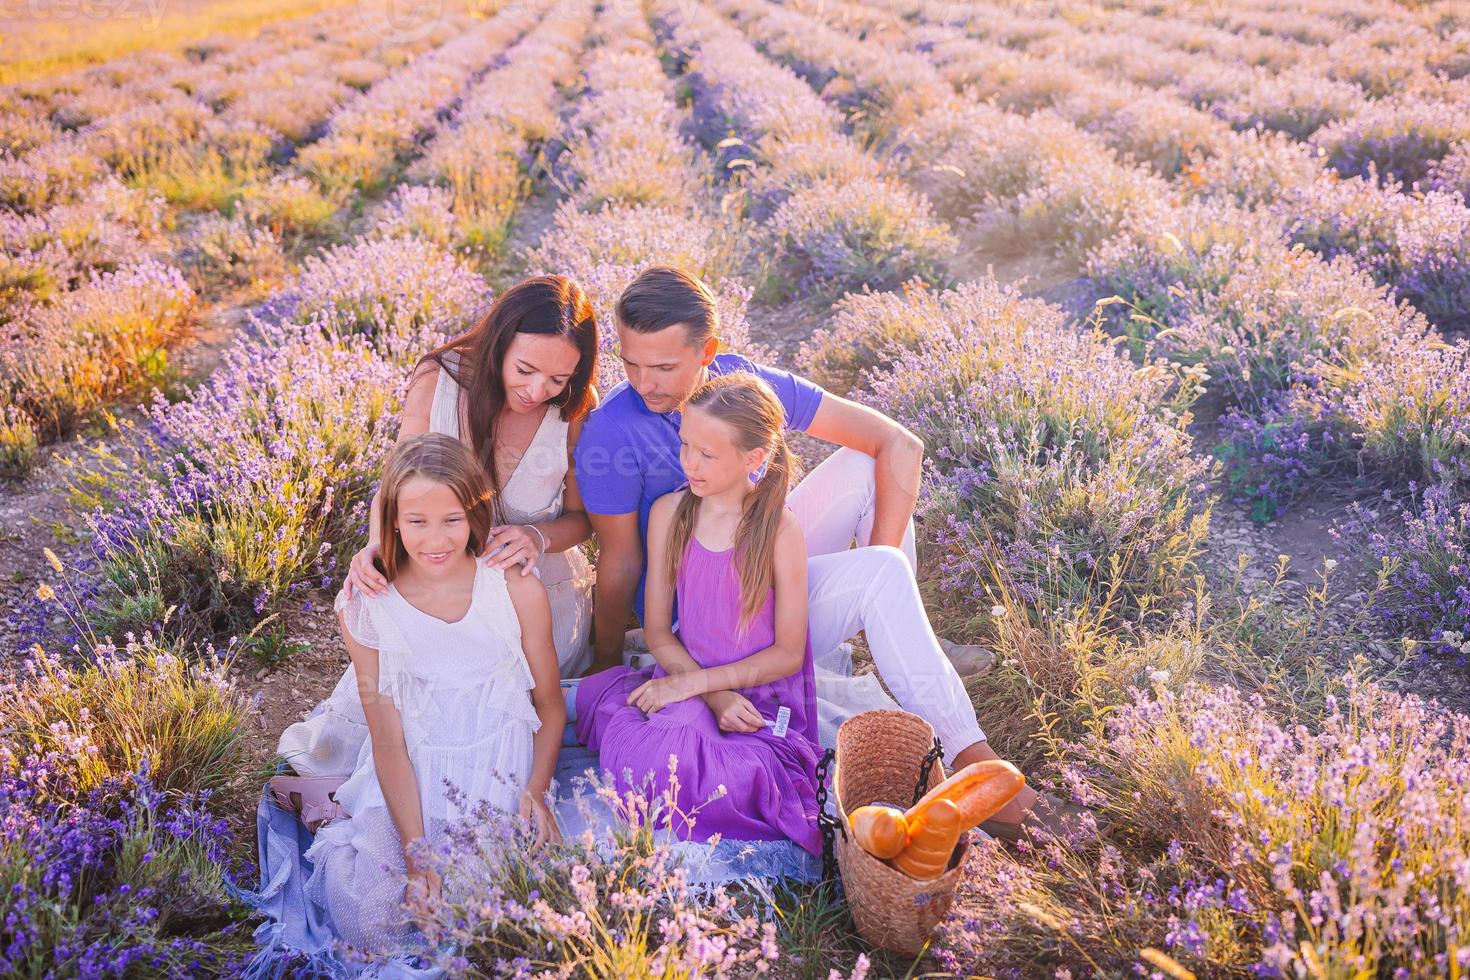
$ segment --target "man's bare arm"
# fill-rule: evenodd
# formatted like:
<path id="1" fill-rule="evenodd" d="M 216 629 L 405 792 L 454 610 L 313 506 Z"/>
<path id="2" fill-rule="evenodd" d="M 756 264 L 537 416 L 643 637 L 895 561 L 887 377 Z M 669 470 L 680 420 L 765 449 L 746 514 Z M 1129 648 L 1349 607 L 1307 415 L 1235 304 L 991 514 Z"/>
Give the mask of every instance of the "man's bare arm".
<path id="1" fill-rule="evenodd" d="M 588 514 L 598 542 L 594 604 L 594 657 L 590 671 L 595 672 L 621 663 L 621 655 L 630 612 L 643 569 L 644 556 L 637 512 L 616 515 Z"/>
<path id="2" fill-rule="evenodd" d="M 896 421 L 871 408 L 826 392 L 806 433 L 814 437 L 860 451 L 875 459 L 875 507 L 871 544 L 900 547 L 918 498 L 924 448 L 922 440 Z"/>

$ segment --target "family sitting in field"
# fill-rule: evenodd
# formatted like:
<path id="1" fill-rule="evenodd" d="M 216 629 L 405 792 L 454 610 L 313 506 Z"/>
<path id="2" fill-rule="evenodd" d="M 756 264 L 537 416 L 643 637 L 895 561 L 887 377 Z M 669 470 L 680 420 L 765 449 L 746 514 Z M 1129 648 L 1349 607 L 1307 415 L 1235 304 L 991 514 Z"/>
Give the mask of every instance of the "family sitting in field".
<path id="1" fill-rule="evenodd" d="M 721 350 L 713 293 L 699 279 L 672 268 L 651 268 L 629 285 L 615 308 L 618 349 L 628 379 L 600 397 L 593 386 L 600 330 L 586 294 L 564 276 L 532 278 L 503 293 L 475 328 L 423 358 L 410 381 L 399 432 L 372 506 L 369 542 L 355 557 L 335 607 L 351 664 L 330 697 L 281 736 L 279 750 L 300 778 L 277 780 L 277 793 L 319 825 L 306 853 L 305 901 L 337 938 L 359 949 L 390 949 L 410 935 L 404 889 L 438 890 L 437 874 L 415 862 L 410 843 L 435 839 L 456 816 L 443 796 L 444 781 L 531 822 L 539 845 L 559 838 L 551 785 L 568 723 L 623 790 L 667 779 L 670 755 L 677 757 L 679 806 L 699 813 L 692 839 L 785 840 L 819 856 L 817 659 L 862 630 L 878 673 L 900 705 L 931 723 L 955 769 L 993 757 L 962 679 L 988 667 L 988 651 L 941 641 L 930 628 L 917 584 L 913 520 L 923 455 L 920 441 L 892 420 L 795 375 Z M 1031 823 L 1053 824 L 1068 806 L 1027 788 L 982 829 L 1015 840 Z M 841 447 L 800 480 L 788 432 L 799 431 Z M 652 666 L 628 663 L 630 611 L 637 616 Z M 596 536 L 595 572 L 582 547 Z"/>

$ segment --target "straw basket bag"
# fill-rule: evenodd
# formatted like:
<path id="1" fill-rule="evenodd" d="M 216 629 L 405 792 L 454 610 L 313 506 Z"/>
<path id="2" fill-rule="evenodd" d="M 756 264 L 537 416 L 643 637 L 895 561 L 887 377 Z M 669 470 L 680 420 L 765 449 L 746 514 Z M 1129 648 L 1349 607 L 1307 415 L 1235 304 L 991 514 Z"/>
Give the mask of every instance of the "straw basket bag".
<path id="1" fill-rule="evenodd" d="M 910 956 L 917 955 L 949 910 L 969 851 L 966 834 L 962 836 L 943 874 L 934 880 L 917 881 L 864 850 L 847 830 L 849 812 L 868 804 L 886 804 L 905 809 L 915 802 L 916 786 L 925 757 L 936 744 L 932 727 L 919 716 L 901 710 L 870 710 L 851 717 L 840 726 L 837 737 L 834 781 L 839 828 L 836 837 L 836 850 L 844 892 L 860 935 L 872 945 Z M 926 792 L 944 781 L 943 764 L 937 761 L 930 768 L 922 790 Z"/>

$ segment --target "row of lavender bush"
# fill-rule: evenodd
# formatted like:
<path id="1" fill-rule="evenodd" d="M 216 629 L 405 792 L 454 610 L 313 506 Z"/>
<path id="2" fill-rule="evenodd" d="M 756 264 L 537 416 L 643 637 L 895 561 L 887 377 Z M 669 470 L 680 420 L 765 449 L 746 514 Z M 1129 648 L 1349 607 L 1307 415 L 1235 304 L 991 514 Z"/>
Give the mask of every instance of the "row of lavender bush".
<path id="1" fill-rule="evenodd" d="M 390 438 L 397 391 L 408 364 L 429 344 L 462 327 L 487 298 L 485 284 L 446 249 L 459 225 L 452 175 L 437 164 L 423 172 L 437 183 L 403 190 L 371 216 L 368 236 L 308 261 L 289 289 L 273 298 L 209 384 L 180 404 L 155 408 L 145 446 L 155 467 L 141 485 L 132 471 L 116 508 L 96 515 L 93 526 L 105 548 L 104 568 L 141 622 L 152 619 L 169 635 L 208 636 L 267 620 L 291 589 L 331 584 L 333 551 L 360 531 L 374 465 Z M 250 879 L 250 867 L 227 867 L 228 835 L 213 813 L 243 810 L 260 776 L 243 765 L 238 739 L 247 709 L 216 667 L 194 666 L 148 639 L 123 651 L 98 650 L 100 676 L 44 659 L 9 694 L 25 711 L 20 741 L 29 753 L 0 754 L 9 855 L 37 871 L 0 904 L 21 927 L 5 954 L 24 971 L 50 962 L 63 974 L 187 976 L 237 972 L 250 952 L 232 882 Z M 713 898 L 693 891 L 653 831 L 689 818 L 668 812 L 672 797 L 641 799 L 594 786 L 598 807 L 621 813 L 623 828 L 614 842 L 580 838 L 548 859 L 524 860 L 524 831 L 500 813 L 473 812 L 433 859 L 452 866 L 463 888 L 419 910 L 450 975 L 501 975 L 538 969 L 641 970 L 719 977 L 768 966 L 779 957 L 774 924 L 760 922 L 728 895 Z M 577 160 L 656 143 L 646 127 L 663 120 L 673 149 L 681 145 L 677 114 L 642 21 L 625 22 L 611 9 L 602 17 L 571 145 Z M 492 74 L 435 142 L 452 149 L 425 157 L 472 167 L 480 137 L 458 132 L 489 118 L 510 142 L 539 138 L 592 11 L 585 3 L 569 19 L 549 18 L 509 53 L 497 88 Z M 91 763 L 89 785 L 53 777 L 55 748 L 82 762 L 102 754 L 115 777 L 87 795 L 103 772 Z M 65 877 L 71 865 L 48 843 L 58 831 L 84 854 L 85 881 Z M 117 609 L 81 608 L 78 626 L 88 647 L 91 625 Z M 688 227 L 712 220 L 695 199 L 679 204 Z M 488 144 L 487 162 L 524 155 L 525 146 Z M 439 196 L 449 213 L 423 221 L 423 192 Z M 604 236 L 634 264 L 663 259 Z M 33 915 L 41 904 L 71 916 L 65 922 Z M 483 213 L 477 196 L 464 218 Z M 692 150 L 681 161 L 697 177 Z M 150 846 L 141 871 L 134 854 Z M 59 602 L 48 585 L 41 600 Z"/>
<path id="2" fill-rule="evenodd" d="M 585 84 L 562 135 L 568 151 L 558 165 L 572 189 L 528 259 L 532 270 L 570 275 L 588 290 L 603 326 L 597 384 L 605 392 L 624 378 L 617 351 L 613 309 L 621 289 L 645 267 L 663 264 L 687 269 L 712 285 L 719 304 L 723 345 L 743 353 L 757 353 L 750 339 L 745 314 L 751 291 L 738 273 L 747 251 L 741 226 L 720 204 L 698 150 L 683 134 L 687 114 L 677 106 L 673 83 L 663 73 L 646 20 L 609 7 L 599 21 L 599 46 L 586 67 Z"/>
<path id="3" fill-rule="evenodd" d="M 340 207 L 300 181 L 272 171 L 269 158 L 316 134 L 328 112 L 344 100 L 342 120 L 374 112 L 380 139 L 405 130 L 410 141 L 447 96 L 441 89 L 457 77 L 443 56 L 475 59 L 478 49 L 464 38 L 358 95 L 338 78 L 342 72 L 366 89 L 385 69 L 357 55 L 370 49 L 381 58 L 406 57 L 414 49 L 383 46 L 367 26 L 321 38 L 340 18 L 325 14 L 284 35 L 285 43 L 272 49 L 277 30 L 252 42 L 239 42 L 203 66 L 182 58 L 151 75 L 114 68 L 115 84 L 82 87 L 76 100 L 60 85 L 51 100 L 15 87 L 7 93 L 39 119 L 64 118 L 74 127 L 1 160 L 10 185 L 32 196 L 13 199 L 0 220 L 0 323 L 11 324 L 0 359 L 0 469 L 21 474 L 34 462 L 39 445 L 66 436 L 106 404 L 147 391 L 170 377 L 169 351 L 185 341 L 202 308 L 195 290 L 221 275 L 236 282 L 284 270 L 281 240 L 328 220 Z M 298 119 L 290 134 L 267 129 L 251 116 L 267 104 L 286 110 L 295 91 L 331 92 L 335 101 L 314 100 L 309 108 L 320 120 Z M 176 271 L 156 263 L 172 256 L 191 271 L 192 286 Z M 175 231 L 178 210 L 210 208 Z M 330 145 L 342 145 L 352 134 L 328 124 Z M 323 76 L 303 78 L 304 56 Z M 420 116 L 401 120 L 417 96 Z M 71 85 L 100 81 L 83 72 Z M 51 206 L 32 214 L 21 209 L 43 202 Z M 37 165 L 75 160 L 75 168 Z M 393 153 L 377 154 L 384 164 L 396 163 Z M 437 79 L 438 90 L 423 87 L 424 79 Z M 352 55 L 333 70 L 334 56 Z M 217 212 L 241 206 L 234 218 Z"/>
<path id="4" fill-rule="evenodd" d="M 939 283 L 955 239 L 932 214 L 928 201 L 898 179 L 891 169 L 842 130 L 842 118 L 788 70 L 767 60 L 736 32 L 703 10 L 666 9 L 659 12 L 671 31 L 669 43 L 678 58 L 690 89 L 693 134 L 730 170 L 741 174 L 745 213 L 762 228 L 755 246 L 767 256 L 765 273 L 770 297 L 813 292 L 830 300 L 849 290 L 893 288 L 911 277 Z"/>
<path id="5" fill-rule="evenodd" d="M 488 285 L 464 260 L 401 222 L 410 193 L 384 204 L 365 236 L 305 260 L 297 276 L 254 314 L 246 335 L 206 384 L 175 405 L 159 397 L 116 459 L 105 464 L 112 500 L 89 519 L 102 568 L 90 615 L 106 632 L 153 629 L 191 640 L 243 635 L 274 613 L 289 593 L 332 584 L 336 559 L 358 539 L 379 460 L 393 439 L 399 393 L 413 361 L 441 339 L 461 331 L 490 300 Z M 556 90 L 534 82 L 566 68 L 566 57 L 575 51 L 577 15 L 550 18 L 509 55 L 517 83 L 550 103 Z M 531 132 L 505 127 L 487 162 L 524 157 Z M 472 221 L 486 204 L 507 212 L 519 203 L 523 188 L 513 182 L 503 199 L 465 201 L 465 217 Z M 514 31 L 521 34 L 527 12 L 516 13 Z M 442 126 L 449 133 L 459 120 L 451 116 Z"/>
<path id="6" fill-rule="evenodd" d="M 996 604 L 989 617 L 1009 658 L 982 687 L 1003 751 L 1037 751 L 1065 761 L 1069 789 L 1127 829 L 1099 852 L 1080 840 L 1041 845 L 1033 862 L 986 848 L 944 933 L 941 966 L 963 974 L 1027 976 L 1038 970 L 1285 976 L 1353 970 L 1399 976 L 1451 974 L 1463 959 L 1465 782 L 1470 776 L 1464 719 L 1352 679 L 1292 678 L 1272 703 L 1193 682 L 1242 664 L 1241 679 L 1260 685 L 1262 658 L 1292 656 L 1255 599 L 1242 612 L 1135 634 L 1110 629 L 1096 606 L 1111 610 L 1127 590 L 1095 594 L 1039 621 L 1025 615 L 1044 594 L 1020 574 L 995 577 L 1006 588 L 984 591 L 984 571 L 1003 562 L 1048 557 L 962 522 L 948 513 L 945 535 L 962 526 L 963 546 L 947 553 L 945 573 L 971 587 L 970 603 Z M 945 476 L 926 491 L 971 505 L 981 521 L 1021 505 L 1034 515 L 1058 498 L 1104 525 L 1145 514 L 1137 499 L 1169 500 L 1160 477 L 1196 460 L 1166 453 L 1171 428 L 1160 410 L 1178 385 L 1205 384 L 1219 397 L 1263 419 L 1286 400 L 1333 392 L 1349 425 L 1307 435 L 1339 460 L 1335 437 L 1386 473 L 1451 472 L 1459 466 L 1456 394 L 1465 352 L 1439 342 L 1419 313 L 1401 306 L 1345 259 L 1331 262 L 1290 245 L 1270 218 L 1223 204 L 1170 204 L 1165 235 L 1127 221 L 1084 252 L 1095 270 L 1115 268 L 1126 285 L 1181 266 L 1190 274 L 1162 273 L 1165 286 L 1101 308 L 1143 360 L 1138 371 L 1045 304 L 981 283 L 950 292 L 847 298 L 832 331 L 817 336 L 806 352 L 807 369 L 858 380 L 871 399 L 921 431 Z M 922 72 L 881 45 L 831 37 L 820 23 L 757 2 L 722 3 L 774 53 L 853 83 L 817 82 L 832 99 L 859 97 L 912 112 L 924 95 Z M 1016 456 L 1037 445 L 1049 448 L 1058 480 L 1017 479 Z M 1059 535 L 1047 541 L 1074 575 L 1088 542 Z M 1431 497 L 1438 529 L 1466 517 Z M 1308 656 L 1330 638 L 1298 624 Z M 1072 463 L 1090 446 L 1118 453 L 1103 460 Z M 1094 474 L 1107 491 L 1082 493 L 1077 476 Z M 1157 579 L 1139 583 L 1145 602 L 1161 599 Z M 1153 358 L 1160 352 L 1182 371 L 1176 383 Z M 1135 438 L 1148 449 L 1129 457 L 1118 450 Z M 1194 234 L 1219 250 L 1205 261 Z M 1202 615 L 1211 598 L 1197 591 L 1194 608 Z"/>
<path id="7" fill-rule="evenodd" d="M 469 25 L 467 19 L 450 19 L 424 37 L 400 39 L 370 20 L 335 9 L 307 19 L 268 26 L 254 38 L 208 38 L 185 53 L 144 52 L 101 66 L 53 78 L 19 83 L 0 90 L 0 132 L 5 134 L 6 157 L 0 161 L 0 202 L 29 211 L 70 200 L 110 170 L 121 168 L 123 177 L 141 176 L 171 154 L 214 151 L 243 150 L 264 135 L 268 142 L 307 142 L 338 106 L 416 56 L 446 42 Z M 241 133 L 241 142 L 229 143 L 231 128 Z"/>
<path id="8" fill-rule="evenodd" d="M 1237 495 L 1268 519 L 1313 481 L 1333 469 L 1363 469 L 1399 484 L 1447 481 L 1456 499 L 1465 494 L 1464 403 L 1457 379 L 1467 360 L 1465 345 L 1446 346 L 1417 311 L 1403 305 L 1345 255 L 1328 260 L 1295 244 L 1272 209 L 1250 210 L 1221 194 L 1200 201 L 1180 200 L 1061 119 L 1042 124 L 950 96 L 942 83 L 923 85 L 924 69 L 892 46 L 848 39 L 796 12 L 759 10 L 766 42 L 824 64 L 839 64 L 916 161 L 915 171 L 942 203 L 944 182 L 951 179 L 962 196 L 965 182 L 945 168 L 996 178 L 982 206 L 992 213 L 1010 207 L 1035 220 L 1039 200 L 1056 204 L 1087 267 L 1079 313 L 1098 300 L 1103 321 L 1145 357 L 1157 356 L 1208 376 L 1210 412 L 1225 414 L 1221 452 Z M 1463 588 L 1456 578 L 1465 544 L 1452 523 L 1436 521 L 1444 536 L 1424 561 L 1410 547 L 1379 544 L 1363 553 L 1397 562 L 1396 590 L 1384 596 L 1382 611 L 1431 643 L 1465 630 Z M 1103 196 L 1067 193 L 1089 186 L 1108 189 Z M 950 133 L 962 152 L 948 152 L 940 133 Z M 940 177 L 931 176 L 935 155 L 944 161 Z M 997 158 L 1015 169 L 987 168 Z M 1433 253 L 1453 264 L 1453 250 Z M 1448 201 L 1450 212 L 1465 211 L 1459 201 Z M 1380 200 L 1398 198 L 1373 188 Z M 986 115 L 997 124 L 975 126 Z M 1427 526 L 1422 511 L 1413 526 Z"/>
<path id="9" fill-rule="evenodd" d="M 1061 310 L 984 281 L 937 293 L 915 280 L 901 293 L 854 293 L 838 303 L 833 326 L 814 335 L 801 352 L 801 367 L 836 390 L 860 389 L 864 398 L 923 436 L 928 448 L 928 471 L 921 512 L 926 534 L 942 556 L 941 588 L 963 603 L 983 602 L 1011 584 L 1038 613 L 1094 607 L 1104 595 L 1118 595 L 1113 611 L 1132 621 L 1168 607 L 1183 597 L 1209 522 L 1205 493 L 1210 466 L 1195 459 L 1186 426 L 1197 383 L 1160 363 L 1142 374 L 1102 336 L 1078 329 Z M 759 2 L 731 1 L 720 4 L 771 51 L 824 81 L 830 97 L 832 76 L 850 77 L 858 94 L 877 91 L 894 104 L 931 96 L 948 107 L 958 99 L 922 58 L 848 38 L 791 10 Z M 941 187 L 934 194 L 939 207 L 949 204 Z"/>
<path id="10" fill-rule="evenodd" d="M 1124 158 L 1144 164 L 1166 176 L 1181 175 L 1176 190 L 1191 196 L 1229 196 L 1250 204 L 1267 204 L 1293 238 L 1329 258 L 1344 253 L 1441 325 L 1461 326 L 1470 297 L 1470 211 L 1460 173 L 1466 151 L 1465 96 L 1436 91 L 1402 95 L 1395 107 L 1372 103 L 1360 113 L 1329 117 L 1339 121 L 1314 136 L 1329 116 L 1318 102 L 1321 86 L 1353 89 L 1352 84 L 1304 76 L 1256 75 L 1243 80 L 1223 66 L 1191 66 L 1216 86 L 1205 92 L 1173 88 L 1149 91 L 1115 81 L 1104 71 L 1077 67 L 1096 57 L 1096 33 L 1068 35 L 1077 42 L 1016 49 L 970 36 L 993 31 L 987 5 L 950 5 L 938 17 L 928 5 L 904 3 L 892 15 L 853 5 L 844 8 L 868 30 L 887 30 L 896 44 L 917 44 L 935 60 L 945 77 L 970 99 L 1046 122 L 1058 116 L 1099 139 Z M 1276 102 L 1239 104 L 1264 86 Z M 1141 44 L 1130 34 L 1126 42 L 1135 51 Z M 920 19 L 917 28 L 895 15 Z M 1216 114 L 1242 132 L 1228 129 Z"/>
<path id="11" fill-rule="evenodd" d="M 460 330 L 489 298 L 485 281 L 433 242 L 383 233 L 309 259 L 288 289 L 271 300 L 208 383 L 176 405 L 159 400 L 111 474 L 111 500 L 89 520 L 101 565 L 87 583 L 43 585 L 37 600 L 70 616 L 83 655 L 62 661 L 40 654 L 0 694 L 7 729 L 0 737 L 0 938 L 0 962 L 8 976 L 236 976 L 251 953 L 250 933 L 236 883 L 254 886 L 252 867 L 236 863 L 230 829 L 220 815 L 249 815 L 260 778 L 242 739 L 252 710 L 224 673 L 226 664 L 191 641 L 216 635 L 245 634 L 270 618 L 290 591 L 329 584 L 334 554 L 360 532 L 379 459 L 392 441 L 399 392 L 408 365 L 430 344 Z M 575 20 L 546 24 L 510 53 L 522 84 L 545 104 L 523 103 L 524 119 L 546 118 L 555 90 L 536 86 L 537 65 L 564 72 L 583 32 Z M 119 650 L 95 637 L 135 625 L 155 631 Z M 495 144 L 492 159 L 525 149 Z"/>

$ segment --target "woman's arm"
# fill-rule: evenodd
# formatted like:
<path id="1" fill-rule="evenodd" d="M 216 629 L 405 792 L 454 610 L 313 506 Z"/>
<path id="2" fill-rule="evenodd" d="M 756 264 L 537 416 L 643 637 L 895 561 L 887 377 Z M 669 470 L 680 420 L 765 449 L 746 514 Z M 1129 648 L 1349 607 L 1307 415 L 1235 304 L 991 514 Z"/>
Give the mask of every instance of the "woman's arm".
<path id="1" fill-rule="evenodd" d="M 772 645 L 731 663 L 701 670 L 702 693 L 754 688 L 792 675 L 801 670 L 805 657 L 808 629 L 807 553 L 801 529 L 793 513 L 786 509 L 777 533 L 774 561 L 775 619 L 774 640 Z"/>
<path id="2" fill-rule="evenodd" d="M 563 552 L 588 540 L 592 534 L 592 527 L 583 503 L 577 483 L 575 463 L 573 453 L 581 432 L 582 419 L 569 423 L 567 454 L 567 465 L 562 515 L 555 520 L 537 525 L 548 540 L 547 552 Z"/>
<path id="3" fill-rule="evenodd" d="M 372 563 L 381 550 L 380 527 L 381 507 L 378 493 L 374 492 L 370 507 L 367 544 L 354 555 L 350 561 L 346 589 L 349 597 L 356 592 L 379 595 L 387 591 L 388 582 Z M 440 369 L 436 362 L 429 361 L 419 366 L 410 382 L 401 415 L 397 443 L 429 431 L 431 407 Z"/>
<path id="4" fill-rule="evenodd" d="M 547 538 L 547 552 L 562 552 L 582 544 L 591 538 L 593 529 L 578 488 L 574 452 L 579 440 L 584 419 L 579 419 L 568 424 L 567 467 L 563 500 L 563 514 L 555 520 L 536 525 Z M 592 390 L 595 404 L 598 399 L 595 386 Z"/>
<path id="5" fill-rule="evenodd" d="M 364 646 L 352 637 L 340 612 L 339 627 L 356 672 L 359 693 L 368 727 L 376 772 L 391 816 L 397 829 L 410 873 L 415 870 L 407 848 L 411 842 L 424 836 L 422 808 L 417 780 L 407 749 L 400 712 L 391 697 L 379 691 L 379 650 Z"/>
<path id="6" fill-rule="evenodd" d="M 567 721 L 567 712 L 560 684 L 559 666 L 553 639 L 549 599 L 544 585 L 537 578 L 506 575 L 507 586 L 521 628 L 522 648 L 533 677 L 532 701 L 541 723 L 534 737 L 532 767 L 522 808 L 523 812 L 534 819 L 538 830 L 538 842 L 560 837 L 545 800 L 553 777 Z"/>
<path id="7" fill-rule="evenodd" d="M 581 420 L 569 424 L 566 475 L 564 479 L 563 512 L 558 518 L 529 525 L 498 525 L 491 529 L 492 535 L 486 546 L 487 553 L 502 545 L 506 548 L 490 563 L 495 567 L 507 569 L 516 564 L 525 563 L 521 575 L 529 575 L 536 560 L 544 554 L 564 552 L 585 542 L 592 536 L 593 528 L 577 487 L 574 461 L 572 453 L 581 429 Z M 547 411 L 558 411 L 557 406 L 550 406 Z"/>

